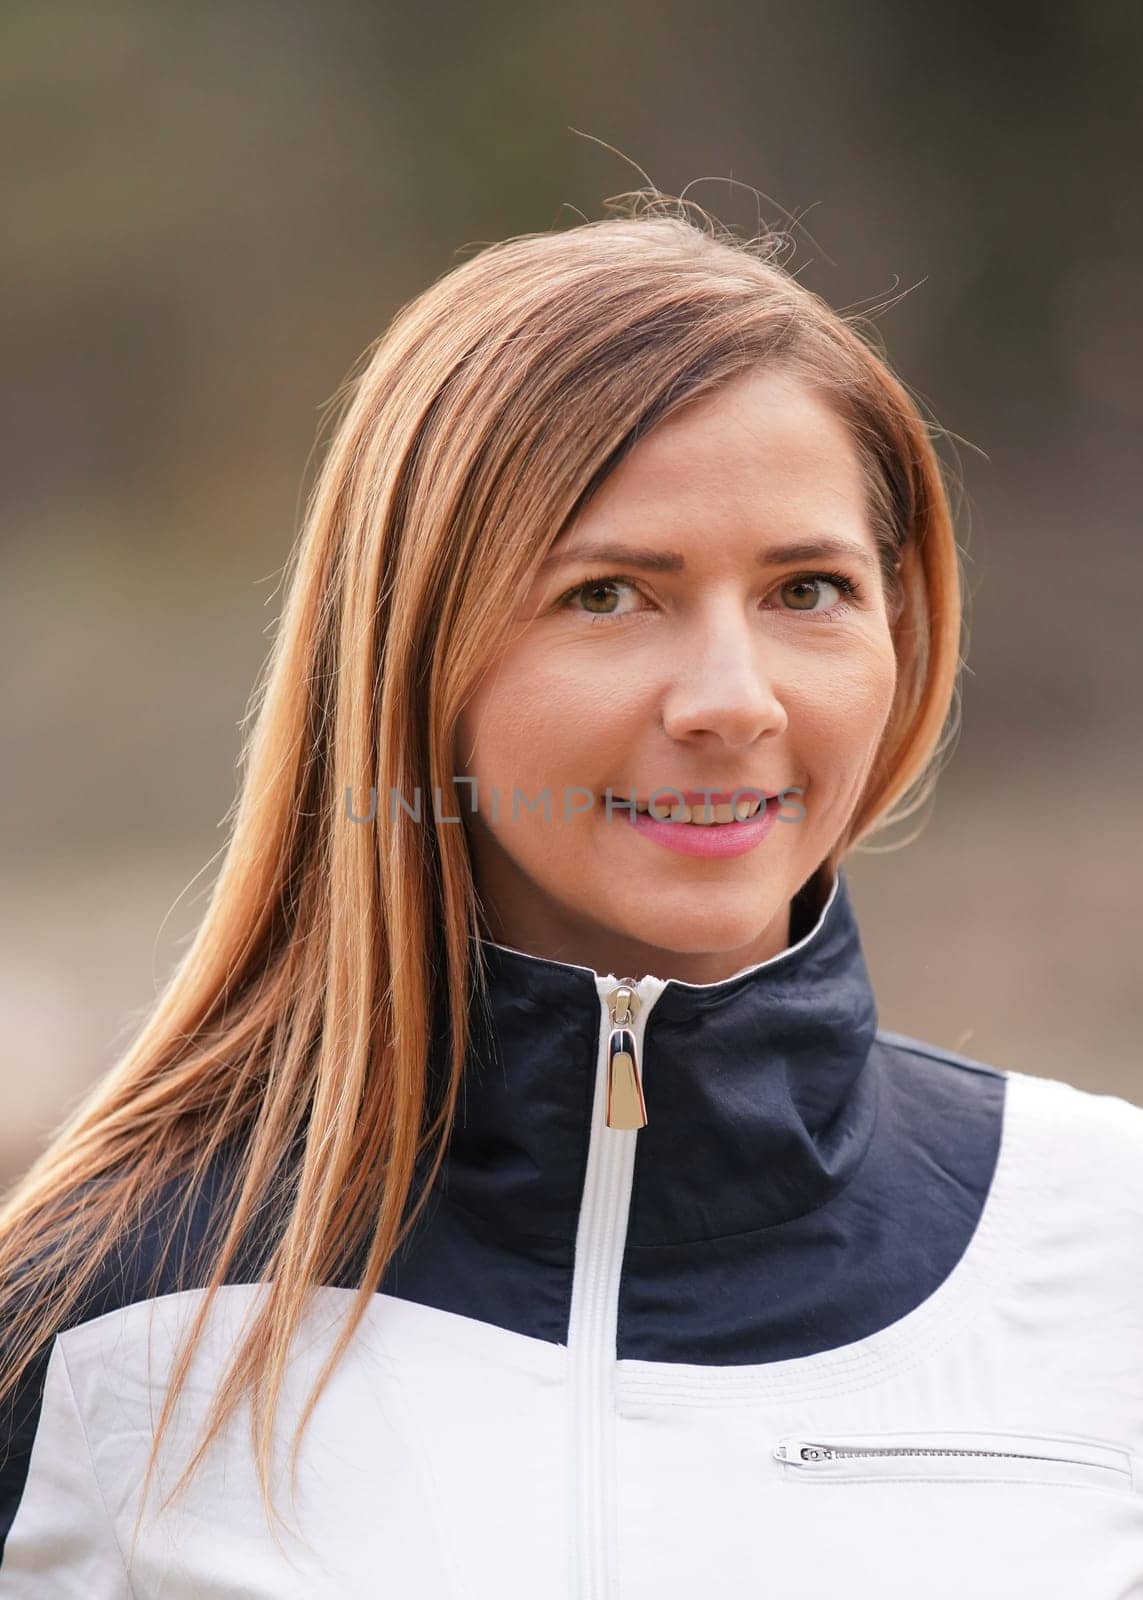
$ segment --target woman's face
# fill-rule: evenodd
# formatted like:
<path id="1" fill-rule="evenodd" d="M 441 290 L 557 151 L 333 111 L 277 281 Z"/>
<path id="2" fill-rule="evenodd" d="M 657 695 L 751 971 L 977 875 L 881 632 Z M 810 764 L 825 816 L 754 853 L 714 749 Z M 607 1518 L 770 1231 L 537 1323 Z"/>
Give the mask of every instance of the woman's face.
<path id="1" fill-rule="evenodd" d="M 457 732 L 454 772 L 476 779 L 476 810 L 469 789 L 461 792 L 475 875 L 490 938 L 530 953 L 636 978 L 649 973 L 701 983 L 717 981 L 788 946 L 790 899 L 830 852 L 859 802 L 889 716 L 897 665 L 858 458 L 845 426 L 814 392 L 791 376 L 758 368 L 658 425 L 639 441 L 554 546 L 504 649 L 465 706 Z M 644 801 L 668 786 L 682 791 L 799 790 L 757 822 L 631 821 L 619 796 Z M 662 795 L 664 816 L 679 796 Z"/>

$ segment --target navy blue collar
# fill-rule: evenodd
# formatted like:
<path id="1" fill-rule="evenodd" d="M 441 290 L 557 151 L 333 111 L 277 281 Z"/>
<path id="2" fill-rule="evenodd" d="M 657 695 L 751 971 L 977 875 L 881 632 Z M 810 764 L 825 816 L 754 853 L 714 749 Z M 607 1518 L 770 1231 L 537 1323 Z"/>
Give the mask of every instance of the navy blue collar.
<path id="1" fill-rule="evenodd" d="M 601 1135 L 637 1139 L 627 1245 L 636 1248 L 735 1235 L 789 1221 L 830 1202 L 856 1172 L 872 1136 L 877 1097 L 870 1057 L 878 1016 L 846 882 L 840 868 L 827 892 L 812 878 L 791 904 L 791 946 L 769 960 L 706 986 L 668 979 L 648 1012 L 641 1059 L 648 1124 L 632 1134 L 603 1129 Z M 477 942 L 486 977 L 487 1013 L 475 988 L 470 1020 L 473 1031 L 461 1099 L 439 1181 L 445 1196 L 499 1236 L 567 1245 L 575 1239 L 586 1169 L 602 1016 L 595 970 L 532 956 L 486 939 Z"/>

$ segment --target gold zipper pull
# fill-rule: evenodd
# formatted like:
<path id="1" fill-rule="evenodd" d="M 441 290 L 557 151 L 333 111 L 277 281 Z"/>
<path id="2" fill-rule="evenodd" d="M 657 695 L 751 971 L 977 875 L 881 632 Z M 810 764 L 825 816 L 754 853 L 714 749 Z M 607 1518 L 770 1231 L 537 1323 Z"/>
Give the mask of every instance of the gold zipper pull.
<path id="1" fill-rule="evenodd" d="M 642 1087 L 635 1036 L 631 1026 L 641 1003 L 636 991 L 635 980 L 626 979 L 608 995 L 608 1003 L 611 1025 L 608 1046 L 607 1126 L 622 1129 L 641 1128 L 648 1122 Z"/>

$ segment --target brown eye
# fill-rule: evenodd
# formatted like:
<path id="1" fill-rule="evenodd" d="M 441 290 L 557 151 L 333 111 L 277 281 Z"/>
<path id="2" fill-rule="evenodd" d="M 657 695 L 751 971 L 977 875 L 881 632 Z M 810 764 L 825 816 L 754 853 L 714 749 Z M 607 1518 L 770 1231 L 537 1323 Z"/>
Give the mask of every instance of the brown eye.
<path id="1" fill-rule="evenodd" d="M 780 584 L 777 593 L 794 596 L 795 604 L 784 604 L 778 608 L 790 614 L 802 614 L 813 620 L 831 621 L 848 613 L 854 603 L 861 605 L 862 590 L 855 580 L 833 570 L 799 575 Z M 829 605 L 817 606 L 812 603 L 819 598 L 818 587 L 821 583 L 837 592 L 838 598 Z"/>
<path id="2" fill-rule="evenodd" d="M 824 583 L 835 589 L 839 586 L 825 577 L 807 577 L 791 580 L 782 585 L 782 593 L 787 594 L 793 593 L 796 597 L 796 602 L 791 609 L 812 611 L 815 607 L 814 602 L 820 598 L 820 592 L 818 586 Z"/>
<path id="3" fill-rule="evenodd" d="M 605 581 L 597 581 L 583 586 L 576 592 L 591 600 L 597 600 L 601 597 L 605 600 L 609 599 L 613 600 L 617 598 L 615 592 L 616 586 L 612 583 Z M 593 614 L 610 614 L 611 607 Z"/>
<path id="4" fill-rule="evenodd" d="M 632 581 L 617 575 L 605 575 L 587 580 L 568 591 L 559 602 L 560 608 L 574 611 L 593 620 L 604 621 L 614 619 L 620 620 L 635 613 L 640 595 L 639 589 Z M 624 590 L 629 591 L 631 603 L 625 612 L 616 608 L 622 601 Z"/>

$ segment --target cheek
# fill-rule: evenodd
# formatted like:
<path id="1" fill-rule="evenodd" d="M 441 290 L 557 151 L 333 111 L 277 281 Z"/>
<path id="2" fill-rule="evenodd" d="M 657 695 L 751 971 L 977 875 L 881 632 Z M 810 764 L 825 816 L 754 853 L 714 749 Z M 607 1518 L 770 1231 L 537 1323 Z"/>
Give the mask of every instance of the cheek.
<path id="1" fill-rule="evenodd" d="M 876 648 L 871 641 L 869 648 L 856 654 L 852 660 L 832 662 L 828 672 L 811 683 L 804 681 L 788 701 L 790 731 L 810 767 L 826 777 L 831 768 L 849 774 L 865 769 L 873 757 L 891 712 L 896 686 L 896 659 L 890 643 Z"/>
<path id="2" fill-rule="evenodd" d="M 454 745 L 456 772 L 476 774 L 487 785 L 496 784 L 507 797 L 515 783 L 531 795 L 548 784 L 555 800 L 557 786 L 581 784 L 591 789 L 608 746 L 608 732 L 617 726 L 614 677 L 606 684 L 587 674 L 555 670 L 552 663 L 521 654 L 518 659 L 508 658 L 485 678 L 462 712 Z"/>

